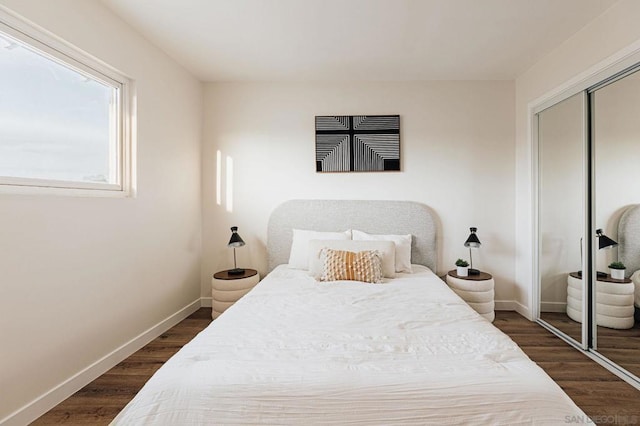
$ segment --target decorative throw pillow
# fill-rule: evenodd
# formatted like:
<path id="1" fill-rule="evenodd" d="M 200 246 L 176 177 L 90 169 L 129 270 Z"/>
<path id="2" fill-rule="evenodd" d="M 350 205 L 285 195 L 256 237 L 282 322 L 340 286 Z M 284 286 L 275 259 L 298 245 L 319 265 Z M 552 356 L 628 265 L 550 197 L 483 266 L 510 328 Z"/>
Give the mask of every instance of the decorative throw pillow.
<path id="1" fill-rule="evenodd" d="M 391 241 L 369 241 L 339 240 L 311 240 L 309 243 L 309 271 L 314 277 L 318 279 L 323 275 L 324 269 L 324 260 L 321 251 L 324 248 L 354 252 L 367 251 L 378 251 L 381 256 L 382 275 L 386 278 L 396 278 L 395 265 L 395 244 Z"/>
<path id="2" fill-rule="evenodd" d="M 358 252 L 354 252 L 324 248 L 321 252 L 324 262 L 324 266 L 323 273 L 321 277 L 321 281 L 332 281 L 345 280 L 360 281 L 370 283 L 378 283 L 382 282 L 382 258 L 380 253 L 376 250 L 367 250 Z"/>

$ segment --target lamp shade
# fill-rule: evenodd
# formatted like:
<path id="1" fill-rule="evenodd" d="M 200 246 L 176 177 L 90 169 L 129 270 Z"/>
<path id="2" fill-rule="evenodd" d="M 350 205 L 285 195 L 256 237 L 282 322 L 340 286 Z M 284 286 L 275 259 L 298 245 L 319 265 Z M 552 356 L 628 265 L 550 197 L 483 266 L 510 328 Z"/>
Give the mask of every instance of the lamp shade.
<path id="1" fill-rule="evenodd" d="M 473 248 L 477 248 L 481 246 L 481 243 L 476 234 L 477 228 L 475 227 L 471 227 L 470 230 L 471 232 L 464 244 L 465 247 Z"/>
<path id="2" fill-rule="evenodd" d="M 238 233 L 237 234 L 238 227 L 236 226 L 232 226 L 231 228 L 232 234 L 228 244 L 228 247 L 240 247 L 245 245 L 245 243 Z"/>
<path id="3" fill-rule="evenodd" d="M 598 248 L 600 249 L 611 248 L 618 245 L 618 243 L 605 235 L 603 233 L 602 229 L 597 229 L 596 231 L 596 235 L 598 239 Z"/>

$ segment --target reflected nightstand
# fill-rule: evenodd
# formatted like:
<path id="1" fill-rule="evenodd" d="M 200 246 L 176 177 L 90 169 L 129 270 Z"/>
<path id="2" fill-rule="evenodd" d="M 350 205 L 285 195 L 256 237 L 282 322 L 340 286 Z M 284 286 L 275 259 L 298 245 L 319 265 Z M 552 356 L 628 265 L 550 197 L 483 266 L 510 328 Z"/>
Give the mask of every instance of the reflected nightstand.
<path id="1" fill-rule="evenodd" d="M 598 277 L 596 283 L 596 322 L 598 326 L 616 329 L 628 329 L 634 327 L 634 293 L 635 287 L 632 281 L 626 278 L 622 280 L 612 279 L 608 274 L 603 277 Z M 572 272 L 567 277 L 567 315 L 573 320 L 580 323 L 582 322 L 583 281 L 581 275 L 577 272 Z"/>

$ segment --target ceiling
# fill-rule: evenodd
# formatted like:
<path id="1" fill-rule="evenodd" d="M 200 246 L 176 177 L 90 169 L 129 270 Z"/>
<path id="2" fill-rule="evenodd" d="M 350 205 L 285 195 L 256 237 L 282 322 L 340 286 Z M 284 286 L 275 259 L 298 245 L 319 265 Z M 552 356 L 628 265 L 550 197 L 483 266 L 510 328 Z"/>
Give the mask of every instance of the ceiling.
<path id="1" fill-rule="evenodd" d="M 512 80 L 611 6 L 616 0 L 134 0 L 100 0 L 108 7 L 203 81 L 405 81 L 430 80 Z"/>

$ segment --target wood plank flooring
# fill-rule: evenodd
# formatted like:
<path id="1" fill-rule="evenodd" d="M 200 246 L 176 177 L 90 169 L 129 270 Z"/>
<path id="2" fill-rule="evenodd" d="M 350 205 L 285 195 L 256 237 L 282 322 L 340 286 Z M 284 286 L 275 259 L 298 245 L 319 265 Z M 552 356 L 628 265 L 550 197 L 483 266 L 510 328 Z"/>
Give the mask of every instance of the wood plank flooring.
<path id="1" fill-rule="evenodd" d="M 527 353 L 529 357 L 544 369 L 587 414 L 595 419 L 598 424 L 640 424 L 640 392 L 559 339 L 538 325 L 527 320 L 516 313 L 498 311 L 496 315 L 495 325 L 511 337 Z M 148 379 L 164 362 L 211 322 L 211 308 L 202 308 L 195 313 L 122 362 L 35 421 L 33 425 L 107 425 L 139 390 Z"/>
<path id="2" fill-rule="evenodd" d="M 567 344 L 537 324 L 529 321 L 514 312 L 497 312 L 494 324 L 513 339 L 531 359 L 547 372 L 583 411 L 599 424 L 640 424 L 640 391 L 620 379 L 576 349 Z"/>
<path id="3" fill-rule="evenodd" d="M 599 326 L 597 328 L 597 346 L 600 353 L 636 376 L 640 377 L 640 323 L 636 322 L 633 328 L 620 330 Z M 582 324 L 572 320 L 564 313 L 552 313 L 546 312 L 541 314 L 544 320 L 578 341 L 581 340 L 582 331 L 581 330 Z"/>
<path id="4" fill-rule="evenodd" d="M 107 425 L 125 406 L 137 393 L 151 376 L 173 355 L 211 322 L 211 308 L 202 308 L 120 363 L 35 421 L 32 425 L 55 425 L 59 424 L 74 425 Z"/>

